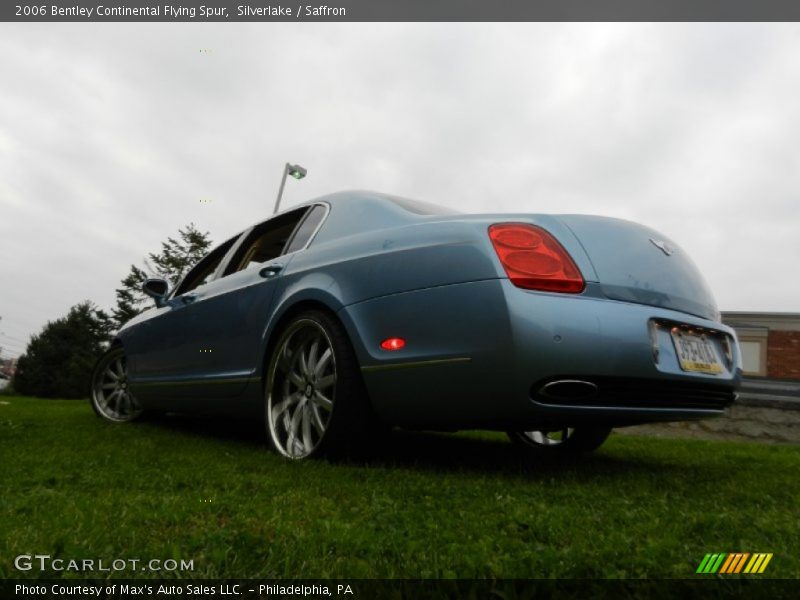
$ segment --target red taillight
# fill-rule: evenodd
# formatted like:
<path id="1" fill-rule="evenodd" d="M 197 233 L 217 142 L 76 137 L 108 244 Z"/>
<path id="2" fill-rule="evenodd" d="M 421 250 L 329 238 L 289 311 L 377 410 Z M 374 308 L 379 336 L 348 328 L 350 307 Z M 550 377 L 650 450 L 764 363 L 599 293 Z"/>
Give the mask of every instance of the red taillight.
<path id="1" fill-rule="evenodd" d="M 402 349 L 406 343 L 403 338 L 392 337 L 394 338 L 388 338 L 382 341 L 380 345 L 381 348 L 388 351 L 392 351 Z"/>
<path id="2" fill-rule="evenodd" d="M 553 236 L 540 227 L 523 223 L 502 223 L 489 226 L 489 236 L 507 275 L 514 285 L 528 289 L 568 293 L 579 293 L 584 289 L 585 283 L 577 267 L 569 255 Z"/>

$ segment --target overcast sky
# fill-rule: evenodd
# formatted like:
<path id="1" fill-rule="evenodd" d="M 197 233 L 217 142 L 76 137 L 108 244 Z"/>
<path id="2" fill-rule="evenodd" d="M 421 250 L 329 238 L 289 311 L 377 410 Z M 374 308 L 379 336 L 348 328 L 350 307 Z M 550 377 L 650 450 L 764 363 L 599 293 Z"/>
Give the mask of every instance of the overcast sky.
<path id="1" fill-rule="evenodd" d="M 0 37 L 0 342 L 6 356 L 20 354 L 29 336 L 85 298 L 111 309 L 118 281 L 166 238 L 191 221 L 218 241 L 269 214 L 285 161 L 299 162 L 310 170 L 307 179 L 287 182 L 285 206 L 341 189 L 372 189 L 450 206 L 466 212 L 578 212 L 622 217 L 652 226 L 681 244 L 701 267 L 723 310 L 800 312 L 800 24 L 130 24 L 1 24 Z"/>

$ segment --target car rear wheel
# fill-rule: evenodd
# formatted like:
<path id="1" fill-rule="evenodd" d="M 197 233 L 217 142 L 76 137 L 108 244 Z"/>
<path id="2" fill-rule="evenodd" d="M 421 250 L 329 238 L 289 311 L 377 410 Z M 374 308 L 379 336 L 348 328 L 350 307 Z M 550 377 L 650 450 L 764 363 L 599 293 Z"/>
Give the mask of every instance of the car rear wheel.
<path id="1" fill-rule="evenodd" d="M 143 411 L 129 388 L 127 363 L 125 353 L 121 346 L 109 350 L 102 356 L 95 367 L 92 377 L 91 402 L 93 408 L 97 415 L 108 421 L 118 423 L 128 422 L 138 418 L 142 415 Z"/>
<path id="2" fill-rule="evenodd" d="M 265 418 L 268 435 L 272 446 L 279 454 L 292 459 L 305 459 L 343 449 L 350 442 L 363 437 L 367 407 L 366 396 L 355 356 L 346 333 L 340 323 L 326 313 L 319 311 L 309 311 L 294 318 L 284 329 L 275 346 L 267 366 L 267 379 L 265 389 Z"/>
<path id="3" fill-rule="evenodd" d="M 546 431 L 509 431 L 508 435 L 513 443 L 527 452 L 539 456 L 573 456 L 592 452 L 601 446 L 609 436 L 612 428 L 600 427 L 587 427 L 573 428 L 567 427 L 562 429 Z"/>

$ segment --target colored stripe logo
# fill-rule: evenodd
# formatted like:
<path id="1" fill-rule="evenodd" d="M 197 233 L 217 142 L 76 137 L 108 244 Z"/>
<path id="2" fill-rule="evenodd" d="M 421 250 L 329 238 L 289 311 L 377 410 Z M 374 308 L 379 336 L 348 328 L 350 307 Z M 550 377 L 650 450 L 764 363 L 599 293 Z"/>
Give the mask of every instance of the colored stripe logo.
<path id="1" fill-rule="evenodd" d="M 736 574 L 740 573 L 751 574 L 760 574 L 764 572 L 768 564 L 773 557 L 773 553 L 710 553 L 705 555 L 695 573 L 702 574 Z"/>

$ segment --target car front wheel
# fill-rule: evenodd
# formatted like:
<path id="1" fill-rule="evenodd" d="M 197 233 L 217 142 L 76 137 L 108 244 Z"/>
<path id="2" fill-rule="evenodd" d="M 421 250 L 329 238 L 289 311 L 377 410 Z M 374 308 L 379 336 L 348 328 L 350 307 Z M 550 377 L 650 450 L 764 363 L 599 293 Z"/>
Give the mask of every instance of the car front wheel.
<path id="1" fill-rule="evenodd" d="M 265 390 L 265 415 L 266 427 L 272 447 L 280 454 L 291 459 L 303 459 L 339 450 L 363 434 L 367 409 L 366 396 L 355 356 L 346 333 L 340 323 L 326 313 L 319 311 L 307 311 L 291 320 L 280 335 L 268 362 Z"/>
<path id="2" fill-rule="evenodd" d="M 508 435 L 513 443 L 528 453 L 538 456 L 548 457 L 574 456 L 591 452 L 600 447 L 609 436 L 612 428 L 602 427 L 585 427 L 573 428 L 565 427 L 565 428 L 549 431 L 509 431 Z"/>
<path id="3" fill-rule="evenodd" d="M 129 388 L 127 363 L 124 350 L 120 347 L 109 349 L 99 360 L 92 375 L 91 403 L 96 414 L 107 421 L 118 423 L 128 422 L 138 418 L 142 415 L 143 411 Z"/>

